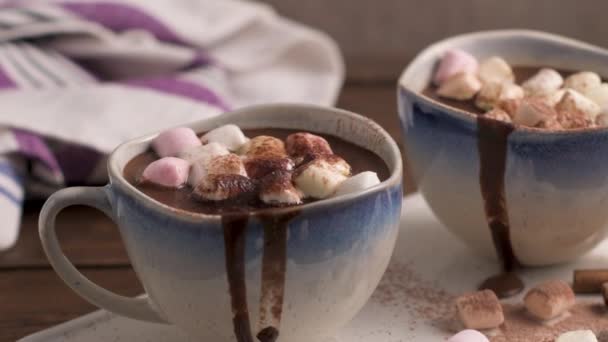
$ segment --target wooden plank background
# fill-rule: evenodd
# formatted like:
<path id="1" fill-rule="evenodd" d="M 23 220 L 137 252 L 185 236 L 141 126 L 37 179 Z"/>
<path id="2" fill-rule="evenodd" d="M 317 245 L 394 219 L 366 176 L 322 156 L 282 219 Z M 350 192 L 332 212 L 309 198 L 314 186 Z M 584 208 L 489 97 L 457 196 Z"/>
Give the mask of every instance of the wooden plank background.
<path id="1" fill-rule="evenodd" d="M 511 0 L 507 1 L 487 0 L 375 0 L 263 0 L 276 8 L 279 13 L 322 30 L 334 38 L 340 46 L 347 62 L 348 76 L 351 81 L 394 82 L 405 65 L 423 48 L 433 42 L 456 34 L 481 30 L 512 28 L 528 28 L 556 33 L 608 47 L 608 1 L 596 0 L 572 1 L 548 0 Z"/>

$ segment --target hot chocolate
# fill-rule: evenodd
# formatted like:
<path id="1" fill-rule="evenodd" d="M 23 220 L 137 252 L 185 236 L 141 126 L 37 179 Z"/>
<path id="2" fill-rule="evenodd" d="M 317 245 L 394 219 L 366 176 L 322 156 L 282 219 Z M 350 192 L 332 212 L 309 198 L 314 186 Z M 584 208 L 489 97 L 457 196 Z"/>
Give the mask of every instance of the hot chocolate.
<path id="1" fill-rule="evenodd" d="M 525 285 L 515 272 L 520 264 L 511 242 L 509 215 L 505 192 L 505 177 L 509 136 L 518 129 L 524 127 L 550 131 L 591 128 L 605 126 L 608 122 L 608 83 L 603 83 L 599 74 L 589 71 L 566 71 L 540 67 L 513 67 L 498 55 L 478 61 L 475 57 L 463 50 L 449 50 L 440 60 L 432 81 L 421 94 L 435 100 L 477 116 L 477 148 L 479 156 L 479 181 L 486 219 L 496 251 L 502 263 L 502 273 L 490 277 L 482 282 L 480 289 L 491 289 L 500 297 L 509 297 L 521 292 Z"/>
<path id="2" fill-rule="evenodd" d="M 152 149 L 133 158 L 124 169 L 124 177 L 141 192 L 166 205 L 190 212 L 221 215 L 223 229 L 226 272 L 231 300 L 234 333 L 238 342 L 253 342 L 255 337 L 262 342 L 274 342 L 280 334 L 287 263 L 287 236 L 289 223 L 299 215 L 298 205 L 365 190 L 389 178 L 389 170 L 383 160 L 372 152 L 336 137 L 284 129 L 253 129 L 242 131 L 236 125 L 225 125 L 198 136 L 190 128 L 175 128 L 162 132 L 152 142 Z M 245 264 L 246 234 L 250 220 L 260 221 L 264 226 L 259 323 L 250 323 Z M 293 207 L 293 210 L 282 211 L 271 210 L 278 207 Z"/>
<path id="3" fill-rule="evenodd" d="M 197 199 L 193 192 L 192 186 L 186 185 L 175 188 L 171 188 L 160 186 L 151 182 L 142 181 L 144 170 L 153 162 L 159 159 L 154 151 L 150 150 L 138 155 L 129 162 L 124 170 L 124 177 L 142 192 L 160 202 L 175 208 L 193 212 L 211 214 L 218 214 L 234 212 L 253 211 L 277 206 L 260 201 L 255 198 L 245 201 L 208 201 Z M 388 168 L 382 159 L 368 150 L 333 136 L 325 135 L 319 135 L 328 142 L 335 155 L 340 156 L 349 163 L 353 176 L 366 171 L 376 172 L 380 181 L 387 179 L 389 175 Z M 273 137 L 283 141 L 290 135 L 299 132 L 294 130 L 271 128 L 273 129 L 256 129 L 244 130 L 245 135 L 251 137 L 264 136 Z M 254 169 L 253 163 L 245 164 L 247 174 L 254 174 L 265 167 L 272 167 L 272 161 L 266 160 L 260 160 Z M 302 198 L 302 203 L 308 203 L 319 200 L 311 197 Z M 303 172 L 298 167 L 294 167 L 293 173 Z M 280 173 L 276 173 L 275 178 L 281 178 Z M 301 153 L 295 159 L 302 157 Z"/>

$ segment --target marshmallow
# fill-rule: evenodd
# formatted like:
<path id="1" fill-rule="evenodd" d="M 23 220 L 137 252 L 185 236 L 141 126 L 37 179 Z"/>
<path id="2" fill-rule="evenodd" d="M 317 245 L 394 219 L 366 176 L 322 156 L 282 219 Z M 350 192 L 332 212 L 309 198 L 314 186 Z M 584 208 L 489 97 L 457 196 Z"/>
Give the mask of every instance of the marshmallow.
<path id="1" fill-rule="evenodd" d="M 501 101 L 498 104 L 498 109 L 501 109 L 508 113 L 508 115 L 512 118 L 514 117 L 519 107 L 523 100 L 521 99 L 513 99 L 509 100 Z"/>
<path id="2" fill-rule="evenodd" d="M 230 153 L 227 148 L 220 144 L 215 142 L 213 142 L 208 144 L 192 147 L 178 154 L 178 157 L 187 161 L 194 164 L 198 160 L 203 159 L 207 161 L 214 157 L 222 155 L 226 155 Z"/>
<path id="3" fill-rule="evenodd" d="M 266 175 L 262 180 L 261 179 L 259 197 L 264 203 L 272 205 L 293 205 L 301 203 L 302 193 L 293 186 L 292 179 L 292 173 L 287 171 L 279 170 Z"/>
<path id="4" fill-rule="evenodd" d="M 286 152 L 293 158 L 306 158 L 307 156 L 326 155 L 331 155 L 333 152 L 327 140 L 320 136 L 304 132 L 297 132 L 299 133 L 290 134 L 286 139 Z"/>
<path id="5" fill-rule="evenodd" d="M 478 108 L 485 110 L 489 110 L 494 108 L 502 101 L 522 99 L 524 96 L 524 90 L 519 86 L 512 83 L 498 83 L 490 82 L 488 83 L 484 83 L 476 97 L 475 104 Z"/>
<path id="6" fill-rule="evenodd" d="M 446 98 L 458 100 L 468 100 L 474 97 L 477 92 L 481 89 L 481 83 L 473 73 L 460 73 L 451 77 L 443 82 L 437 91 L 438 95 Z"/>
<path id="7" fill-rule="evenodd" d="M 255 179 L 260 179 L 269 174 L 273 172 L 278 170 L 285 171 L 293 171 L 295 165 L 293 161 L 289 158 L 267 157 L 248 157 L 244 159 L 244 163 L 247 174 L 250 178 Z"/>
<path id="8" fill-rule="evenodd" d="M 192 166 L 189 182 L 193 185 L 194 189 L 193 193 L 194 197 L 202 200 L 213 201 L 218 201 L 250 196 L 255 192 L 256 187 L 253 181 L 247 177 L 244 165 L 240 157 L 233 153 L 226 155 L 217 156 L 207 161 L 203 159 L 196 162 Z"/>
<path id="9" fill-rule="evenodd" d="M 575 331 L 570 331 L 562 334 L 558 336 L 555 342 L 598 342 L 598 341 L 594 333 L 590 330 L 577 330 Z"/>
<path id="10" fill-rule="evenodd" d="M 327 198 L 335 192 L 340 183 L 347 179 L 351 172 L 350 165 L 341 158 L 335 155 L 321 156 L 299 167 L 296 171 L 294 176 L 294 180 L 297 187 L 305 196 L 320 199 Z"/>
<path id="11" fill-rule="evenodd" d="M 558 130 L 563 130 L 564 128 L 560 122 L 557 117 L 550 117 L 546 118 L 534 127 L 557 131 Z"/>
<path id="12" fill-rule="evenodd" d="M 277 138 L 270 136 L 256 136 L 248 141 L 241 150 L 243 154 L 247 157 L 276 157 L 280 158 L 287 157 L 287 153 L 283 141 Z"/>
<path id="13" fill-rule="evenodd" d="M 572 287 L 575 293 L 580 294 L 587 294 L 600 293 L 601 291 L 602 284 L 608 282 L 608 269 L 583 269 L 581 270 L 574 270 L 573 277 L 573 285 Z"/>
<path id="14" fill-rule="evenodd" d="M 595 122 L 597 126 L 602 127 L 608 127 L 608 114 L 604 113 L 601 114 L 600 114 L 596 117 L 596 121 Z"/>
<path id="15" fill-rule="evenodd" d="M 465 327 L 469 329 L 485 329 L 496 328 L 504 322 L 504 314 L 500 303 L 495 293 L 489 289 L 467 294 L 461 296 L 456 299 L 456 304 L 459 316 Z"/>
<path id="16" fill-rule="evenodd" d="M 562 314 L 572 307 L 575 303 L 575 295 L 571 288 L 566 282 L 558 280 L 551 280 L 539 284 L 527 292 L 524 298 L 524 302 L 525 306 L 529 312 L 538 318 L 544 320 L 548 320 L 556 317 Z"/>
<path id="17" fill-rule="evenodd" d="M 600 86 L 601 82 L 601 79 L 599 75 L 593 72 L 583 71 L 571 75 L 567 77 L 564 81 L 563 87 L 572 89 L 581 93 L 584 94 L 591 89 Z"/>
<path id="18" fill-rule="evenodd" d="M 553 69 L 543 68 L 530 78 L 521 84 L 527 96 L 542 96 L 550 94 L 556 91 L 561 87 L 563 83 L 563 79 L 559 72 Z"/>
<path id="19" fill-rule="evenodd" d="M 343 181 L 337 188 L 334 196 L 338 196 L 365 190 L 374 186 L 380 183 L 380 181 L 376 173 L 369 171 L 365 171 L 351 177 Z"/>
<path id="20" fill-rule="evenodd" d="M 236 151 L 240 149 L 248 140 L 248 139 L 244 134 L 239 127 L 233 124 L 227 124 L 214 129 L 208 132 L 202 136 L 200 140 L 201 140 L 203 144 L 213 143 L 213 142 L 221 144 L 231 151 Z"/>
<path id="21" fill-rule="evenodd" d="M 488 338 L 480 332 L 476 330 L 468 329 L 459 332 L 448 339 L 447 342 L 489 342 Z"/>
<path id="22" fill-rule="evenodd" d="M 480 80 L 484 83 L 510 83 L 514 82 L 514 75 L 512 70 L 509 64 L 503 59 L 499 57 L 494 56 L 487 59 L 481 62 L 479 66 L 478 75 Z"/>
<path id="23" fill-rule="evenodd" d="M 586 97 L 593 101 L 600 106 L 601 109 L 605 111 L 608 107 L 608 83 L 603 83 L 596 87 L 589 89 L 583 93 Z"/>
<path id="24" fill-rule="evenodd" d="M 555 107 L 561 100 L 566 92 L 566 90 L 564 89 L 559 89 L 556 91 L 545 95 L 539 96 L 537 97 L 547 104 L 547 105 L 551 107 Z"/>
<path id="25" fill-rule="evenodd" d="M 165 157 L 170 156 L 175 157 L 180 153 L 190 148 L 201 145 L 200 141 L 192 129 L 185 127 L 180 127 L 169 129 L 160 133 L 152 142 L 152 146 L 156 153 L 161 157 Z"/>
<path id="26" fill-rule="evenodd" d="M 241 198 L 244 199 L 248 199 L 255 194 L 256 186 L 254 182 L 247 177 L 237 174 L 209 174 L 198 183 L 193 192 L 194 197 L 202 200 L 211 201 L 233 200 Z"/>
<path id="27" fill-rule="evenodd" d="M 535 126 L 541 122 L 546 120 L 557 115 L 554 109 L 545 104 L 542 100 L 534 98 L 527 98 L 522 101 L 517 108 L 512 118 L 514 123 L 523 125 L 531 127 Z"/>
<path id="28" fill-rule="evenodd" d="M 575 111 L 579 111 L 583 113 L 587 116 L 589 120 L 594 121 L 596 116 L 601 112 L 601 108 L 597 104 L 580 93 L 576 91 L 571 89 L 567 89 L 561 100 L 556 104 L 555 108 L 558 112 L 563 111 L 570 112 Z"/>
<path id="29" fill-rule="evenodd" d="M 192 164 L 188 181 L 191 186 L 195 187 L 209 175 L 224 175 L 229 174 L 247 177 L 246 169 L 240 157 L 234 154 L 229 154 L 225 155 L 220 155 L 207 159 L 203 158 L 196 161 Z"/>
<path id="30" fill-rule="evenodd" d="M 475 74 L 478 69 L 478 63 L 475 57 L 468 53 L 462 50 L 454 49 L 446 52 L 440 62 L 434 77 L 434 82 L 436 85 L 440 85 L 446 80 L 459 73 L 468 73 Z"/>
<path id="31" fill-rule="evenodd" d="M 581 111 L 577 110 L 571 111 L 559 111 L 557 115 L 557 120 L 561 126 L 565 129 L 586 128 L 594 126 L 594 121 L 589 118 L 586 114 Z"/>
<path id="32" fill-rule="evenodd" d="M 173 157 L 164 157 L 149 164 L 144 170 L 142 176 L 143 181 L 152 183 L 170 188 L 178 188 L 185 184 L 187 180 L 190 167 L 189 163 L 187 161 Z"/>
<path id="33" fill-rule="evenodd" d="M 508 113 L 505 111 L 497 108 L 487 112 L 482 116 L 489 118 L 509 123 L 513 122 L 512 121 L 512 120 Z"/>

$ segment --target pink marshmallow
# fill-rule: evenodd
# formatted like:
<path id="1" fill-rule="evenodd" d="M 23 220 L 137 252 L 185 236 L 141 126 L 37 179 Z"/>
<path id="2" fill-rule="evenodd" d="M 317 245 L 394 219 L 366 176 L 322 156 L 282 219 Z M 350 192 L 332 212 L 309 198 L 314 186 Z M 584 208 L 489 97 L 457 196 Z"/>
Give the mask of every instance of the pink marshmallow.
<path id="1" fill-rule="evenodd" d="M 448 339 L 447 342 L 489 342 L 488 338 L 484 335 L 478 331 L 476 330 L 466 329 L 468 330 L 465 330 L 461 331 Z"/>
<path id="2" fill-rule="evenodd" d="M 152 147 L 160 157 L 176 156 L 180 153 L 188 149 L 202 144 L 196 134 L 192 129 L 185 127 L 179 127 L 166 130 L 160 133 L 152 142 Z"/>
<path id="3" fill-rule="evenodd" d="M 144 181 L 171 188 L 178 188 L 186 183 L 189 175 L 190 164 L 185 160 L 173 157 L 165 157 L 151 163 L 144 169 L 142 177 Z"/>
<path id="4" fill-rule="evenodd" d="M 453 50 L 448 50 L 444 55 L 440 62 L 435 74 L 433 82 L 438 86 L 453 75 L 464 72 L 472 73 L 476 73 L 478 68 L 478 62 L 476 58 L 470 54 L 462 50 L 455 49 Z"/>

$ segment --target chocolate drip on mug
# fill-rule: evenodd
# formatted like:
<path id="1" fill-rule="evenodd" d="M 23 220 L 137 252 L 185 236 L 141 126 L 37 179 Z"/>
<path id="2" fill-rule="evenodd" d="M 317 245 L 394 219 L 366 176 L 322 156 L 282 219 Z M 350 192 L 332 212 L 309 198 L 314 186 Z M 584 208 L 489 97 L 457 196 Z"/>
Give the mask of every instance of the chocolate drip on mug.
<path id="1" fill-rule="evenodd" d="M 224 233 L 225 253 L 225 260 L 231 300 L 231 305 L 233 316 L 234 333 L 238 342 L 254 342 L 251 330 L 247 300 L 245 265 L 246 234 L 248 222 L 248 213 L 237 214 L 223 215 L 222 220 Z"/>
<path id="2" fill-rule="evenodd" d="M 514 272 L 520 265 L 514 253 L 510 237 L 510 231 L 507 206 L 505 195 L 505 177 L 507 154 L 507 139 L 514 129 L 512 125 L 488 118 L 481 115 L 477 117 L 478 129 L 478 147 L 480 167 L 480 184 L 481 192 L 484 202 L 484 209 L 488 225 L 491 232 L 494 245 L 499 258 L 502 263 L 503 272 L 487 279 L 480 285 L 480 289 L 489 289 L 494 291 L 499 298 L 509 297 L 515 295 L 523 290 L 524 286 L 523 282 Z"/>
<path id="3" fill-rule="evenodd" d="M 260 315 L 259 326 L 261 330 L 256 336 L 260 342 L 275 342 L 279 335 L 279 328 L 282 314 L 285 286 L 286 267 L 287 257 L 287 241 L 288 223 L 298 214 L 297 210 L 292 212 L 277 214 L 264 214 L 260 215 L 260 219 L 264 227 L 264 249 L 262 263 L 262 268 L 260 310 Z"/>

